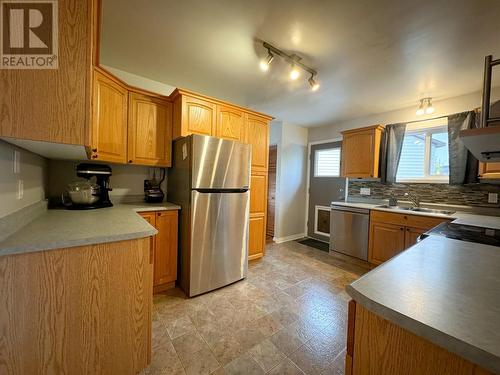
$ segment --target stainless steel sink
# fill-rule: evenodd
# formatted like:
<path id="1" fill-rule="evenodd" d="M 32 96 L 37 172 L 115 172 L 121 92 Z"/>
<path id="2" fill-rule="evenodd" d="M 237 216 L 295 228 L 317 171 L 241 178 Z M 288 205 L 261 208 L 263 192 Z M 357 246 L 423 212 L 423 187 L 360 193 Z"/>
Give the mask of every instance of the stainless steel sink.
<path id="1" fill-rule="evenodd" d="M 379 208 L 390 209 L 399 210 L 411 210 L 411 207 L 399 206 L 392 206 L 385 204 L 384 205 L 380 205 L 376 207 Z"/>
<path id="2" fill-rule="evenodd" d="M 412 211 L 430 213 L 441 214 L 446 215 L 450 215 L 454 213 L 455 213 L 455 211 L 441 210 L 437 209 L 433 209 L 418 207 L 415 207 L 411 208 Z"/>
<path id="3" fill-rule="evenodd" d="M 420 207 L 416 207 L 394 206 L 390 206 L 386 204 L 382 205 L 377 206 L 377 208 L 400 210 L 419 212 L 437 214 L 447 215 L 451 215 L 455 213 L 455 211 L 444 210 L 434 209 Z"/>

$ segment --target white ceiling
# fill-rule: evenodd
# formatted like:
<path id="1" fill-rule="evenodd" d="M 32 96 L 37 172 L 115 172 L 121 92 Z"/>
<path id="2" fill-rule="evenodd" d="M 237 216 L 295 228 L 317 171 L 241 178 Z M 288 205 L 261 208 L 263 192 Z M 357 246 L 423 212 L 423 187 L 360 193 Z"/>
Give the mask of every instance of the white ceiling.
<path id="1" fill-rule="evenodd" d="M 432 96 L 437 100 L 481 90 L 484 55 L 491 54 L 500 59 L 500 1 L 496 0 L 350 0 L 251 0 L 147 0 L 103 0 L 101 63 L 171 85 L 193 90 L 255 109 L 285 121 L 304 126 L 317 126 L 417 105 L 419 97 Z M 269 72 L 263 74 L 258 67 L 259 59 L 266 54 L 258 39 L 264 40 L 286 51 L 296 53 L 303 57 L 303 62 L 318 70 L 321 87 L 315 94 L 309 90 L 305 74 L 294 83 L 288 79 L 288 66 L 276 58 Z"/>

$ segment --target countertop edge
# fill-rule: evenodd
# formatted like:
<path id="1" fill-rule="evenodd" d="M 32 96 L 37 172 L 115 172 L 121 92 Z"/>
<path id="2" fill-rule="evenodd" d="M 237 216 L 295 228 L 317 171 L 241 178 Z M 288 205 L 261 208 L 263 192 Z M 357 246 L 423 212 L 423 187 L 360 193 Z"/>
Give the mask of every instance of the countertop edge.
<path id="1" fill-rule="evenodd" d="M 500 373 L 500 358 L 497 357 L 483 350 L 429 326 L 423 323 L 370 299 L 357 290 L 351 285 L 346 285 L 346 291 L 353 300 L 360 304 L 373 313 L 408 331 L 433 343 L 438 346 L 462 357 L 475 364 L 495 373 Z"/>

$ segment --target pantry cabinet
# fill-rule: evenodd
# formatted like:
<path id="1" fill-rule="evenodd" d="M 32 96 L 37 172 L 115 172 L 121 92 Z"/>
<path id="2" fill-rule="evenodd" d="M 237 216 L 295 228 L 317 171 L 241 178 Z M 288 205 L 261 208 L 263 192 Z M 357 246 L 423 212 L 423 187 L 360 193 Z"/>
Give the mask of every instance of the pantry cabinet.
<path id="1" fill-rule="evenodd" d="M 152 254 L 153 264 L 153 285 L 155 293 L 174 287 L 177 276 L 178 237 L 178 210 L 168 210 L 166 211 L 142 212 L 140 215 L 158 230 L 158 234 L 151 239 L 152 242 L 151 247 L 153 250 Z"/>
<path id="2" fill-rule="evenodd" d="M 129 92 L 128 136 L 128 162 L 134 164 L 139 164 L 152 166 L 171 167 L 172 118 L 172 103 L 161 98 L 134 92 Z"/>
<path id="3" fill-rule="evenodd" d="M 247 117 L 247 143 L 252 144 L 252 171 L 267 171 L 268 169 L 269 137 L 269 123 L 264 118 L 248 114 Z"/>
<path id="4" fill-rule="evenodd" d="M 251 177 L 250 192 L 250 214 L 249 237 L 249 260 L 260 258 L 265 254 L 265 239 L 267 215 L 267 194 L 268 176 L 266 172 L 253 172 Z"/>
<path id="5" fill-rule="evenodd" d="M 94 69 L 94 83 L 92 127 L 91 146 L 91 159 L 117 163 L 127 163 L 127 124 L 128 102 L 128 92 L 125 86 L 118 80 L 96 69 Z"/>
<path id="6" fill-rule="evenodd" d="M 342 132 L 343 139 L 342 142 L 342 176 L 352 178 L 376 178 L 380 177 L 379 167 L 381 140 L 384 127 L 380 125 L 373 126 L 346 131 Z"/>
<path id="7" fill-rule="evenodd" d="M 440 218 L 417 215 L 393 213 L 382 211 L 372 210 L 370 216 L 369 246 L 368 257 L 369 262 L 377 265 L 382 263 L 415 244 L 419 236 L 434 227 L 441 223 L 449 220 L 445 218 Z"/>

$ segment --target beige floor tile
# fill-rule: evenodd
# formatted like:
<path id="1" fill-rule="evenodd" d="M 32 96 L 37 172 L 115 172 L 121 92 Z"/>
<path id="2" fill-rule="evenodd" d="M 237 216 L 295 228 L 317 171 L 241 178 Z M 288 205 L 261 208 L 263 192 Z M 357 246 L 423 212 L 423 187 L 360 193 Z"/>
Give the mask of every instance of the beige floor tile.
<path id="1" fill-rule="evenodd" d="M 275 318 L 270 314 L 268 314 L 263 317 L 257 320 L 252 324 L 255 324 L 264 337 L 267 337 L 272 335 L 277 332 L 281 329 L 283 328 L 283 326 L 279 321 L 279 320 Z"/>
<path id="2" fill-rule="evenodd" d="M 289 358 L 285 358 L 281 363 L 276 366 L 267 374 L 271 375 L 304 375 L 304 374 Z"/>
<path id="3" fill-rule="evenodd" d="M 171 339 L 175 339 L 179 337 L 189 333 L 193 333 L 196 329 L 190 318 L 187 315 L 178 319 L 168 323 L 166 325 L 167 332 Z"/>
<path id="4" fill-rule="evenodd" d="M 299 336 L 295 329 L 292 327 L 287 327 L 279 331 L 270 337 L 270 341 L 280 350 L 286 355 L 290 354 L 300 347 L 304 342 Z"/>
<path id="5" fill-rule="evenodd" d="M 287 308 L 282 308 L 280 309 L 275 311 L 271 313 L 271 316 L 285 327 L 295 322 L 299 319 L 299 316 L 289 309 Z"/>
<path id="6" fill-rule="evenodd" d="M 172 341 L 173 346 L 182 363 L 187 363 L 193 354 L 207 347 L 207 345 L 199 333 L 195 332 L 179 337 Z"/>
<path id="7" fill-rule="evenodd" d="M 322 375 L 344 375 L 345 373 L 345 359 L 346 353 L 345 348 L 341 353 L 340 352 L 334 360 L 334 361 L 330 363 L 327 367 L 321 374 Z"/>
<path id="8" fill-rule="evenodd" d="M 263 369 L 259 365 L 249 354 L 245 354 L 235 359 L 229 363 L 224 367 L 224 373 L 227 375 L 260 375 L 265 373 Z"/>
<path id="9" fill-rule="evenodd" d="M 327 368 L 330 362 L 328 357 L 325 357 L 311 348 L 306 344 L 297 349 L 294 353 L 290 354 L 289 357 L 305 374 L 310 375 L 318 375 Z"/>
<path id="10" fill-rule="evenodd" d="M 201 350 L 191 355 L 187 361 L 183 363 L 186 375 L 199 375 L 210 374 L 217 370 L 221 366 L 218 362 L 211 351 L 206 347 Z"/>
<path id="11" fill-rule="evenodd" d="M 270 370 L 281 361 L 285 358 L 285 355 L 268 339 L 250 349 L 249 353 L 256 362 L 266 371 Z"/>
<path id="12" fill-rule="evenodd" d="M 235 337 L 231 336 L 227 337 L 224 337 L 219 340 L 215 341 L 210 347 L 215 356 L 219 363 L 223 366 L 230 362 L 234 359 L 240 356 L 245 352 L 242 346 Z"/>
<path id="13" fill-rule="evenodd" d="M 248 350 L 254 346 L 262 342 L 266 338 L 267 337 L 263 335 L 258 326 L 252 324 L 239 330 L 235 332 L 234 336 L 240 344 L 244 351 Z"/>

